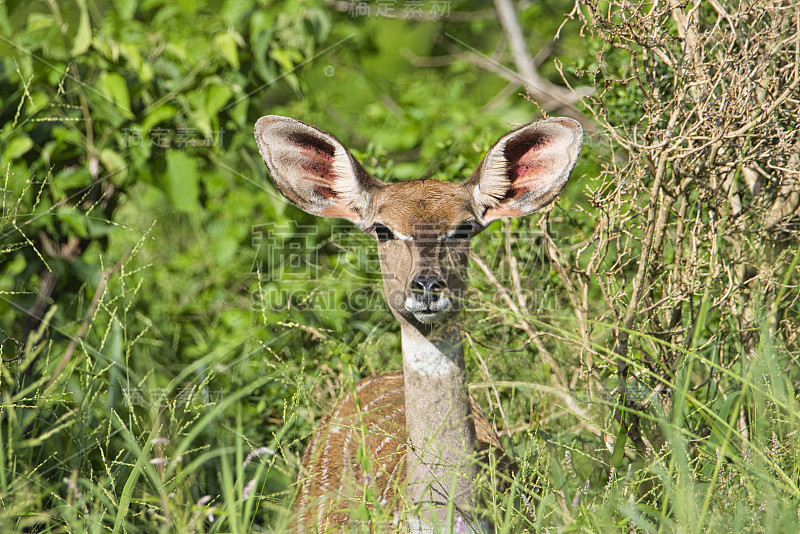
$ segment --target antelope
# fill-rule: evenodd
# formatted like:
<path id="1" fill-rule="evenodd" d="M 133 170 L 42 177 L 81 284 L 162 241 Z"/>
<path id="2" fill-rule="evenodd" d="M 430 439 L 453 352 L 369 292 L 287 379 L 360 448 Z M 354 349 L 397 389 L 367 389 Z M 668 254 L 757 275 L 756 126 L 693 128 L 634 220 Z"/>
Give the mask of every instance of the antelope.
<path id="1" fill-rule="evenodd" d="M 477 454 L 479 450 L 500 445 L 488 422 L 468 394 L 462 338 L 457 319 L 467 285 L 469 240 L 496 219 L 528 215 L 551 203 L 565 187 L 582 145 L 582 130 L 578 122 L 565 118 L 550 118 L 533 122 L 505 134 L 491 147 L 471 177 L 459 184 L 430 178 L 388 184 L 372 177 L 335 136 L 299 120 L 278 116 L 264 116 L 255 124 L 256 143 L 277 189 L 297 207 L 313 215 L 348 219 L 377 242 L 385 298 L 401 329 L 402 370 L 366 378 L 357 383 L 321 421 L 302 457 L 293 512 L 292 532 L 327 532 L 359 527 L 359 521 L 351 512 L 361 503 L 370 503 L 396 510 L 398 505 L 409 511 L 404 523 L 406 532 L 440 532 L 449 526 L 460 532 L 489 532 L 491 527 L 479 509 Z"/>

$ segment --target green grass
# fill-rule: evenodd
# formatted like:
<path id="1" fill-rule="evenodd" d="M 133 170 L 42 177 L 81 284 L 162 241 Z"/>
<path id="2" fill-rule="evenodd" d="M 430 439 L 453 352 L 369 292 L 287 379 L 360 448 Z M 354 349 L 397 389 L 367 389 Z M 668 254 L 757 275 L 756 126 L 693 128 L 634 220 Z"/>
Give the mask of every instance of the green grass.
<path id="1" fill-rule="evenodd" d="M 283 355 L 272 350 L 272 336 L 310 339 L 306 329 L 290 321 L 268 333 L 260 310 L 252 310 L 255 323 L 246 337 L 215 348 L 186 365 L 143 370 L 130 360 L 135 347 L 146 347 L 147 329 L 122 322 L 123 312 L 138 295 L 126 287 L 122 269 L 110 279 L 102 301 L 87 323 L 97 345 L 80 339 L 74 358 L 58 376 L 50 376 L 60 357 L 59 344 L 45 337 L 30 341 L 20 361 L 3 360 L 1 522 L 4 532 L 59 531 L 74 532 L 238 532 L 279 531 L 286 526 L 292 481 L 301 449 L 313 425 L 339 390 L 362 375 L 358 368 L 379 348 L 389 370 L 399 366 L 396 329 L 383 309 L 373 312 L 374 329 L 352 339 L 329 330 L 311 345 Z M 586 531 L 702 532 L 716 527 L 739 531 L 791 532 L 798 525 L 798 405 L 793 382 L 798 374 L 786 346 L 763 325 L 757 350 L 728 367 L 710 359 L 703 347 L 680 349 L 651 336 L 630 332 L 634 346 L 651 344 L 681 353 L 674 378 L 655 373 L 633 357 L 630 374 L 638 376 L 640 407 L 623 412 L 612 397 L 583 389 L 561 390 L 551 385 L 551 374 L 516 324 L 534 323 L 556 361 L 568 364 L 581 344 L 569 314 L 515 314 L 484 299 L 466 317 L 466 330 L 478 343 L 468 353 L 468 367 L 477 385 L 472 390 L 500 429 L 514 429 L 503 441 L 521 466 L 518 475 L 503 493 L 492 492 L 487 506 L 499 532 Z M 636 416 L 647 447 L 639 451 L 619 427 Z M 613 357 L 601 340 L 614 325 L 594 322 L 596 354 Z M 277 400 L 267 392 L 284 387 L 281 412 L 266 408 Z M 503 237 L 500 231 L 480 237 L 484 250 Z M 701 385 L 709 372 L 718 380 L 713 396 Z M 316 372 L 297 373 L 303 361 L 323 366 Z M 472 268 L 473 285 L 482 285 L 481 272 Z M 659 385 L 673 392 L 671 398 L 653 391 Z M 523 352 L 490 350 L 496 345 Z"/>

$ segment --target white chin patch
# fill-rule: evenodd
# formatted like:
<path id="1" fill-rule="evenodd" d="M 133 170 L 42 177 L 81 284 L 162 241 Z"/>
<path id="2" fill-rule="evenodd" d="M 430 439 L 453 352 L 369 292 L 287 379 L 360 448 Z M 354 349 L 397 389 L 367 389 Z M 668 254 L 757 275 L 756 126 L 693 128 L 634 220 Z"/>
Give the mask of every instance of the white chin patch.
<path id="1" fill-rule="evenodd" d="M 440 313 L 431 313 L 418 312 L 412 314 L 420 323 L 427 324 L 432 324 L 438 321 L 438 319 L 443 315 Z"/>
<path id="2" fill-rule="evenodd" d="M 417 321 L 423 324 L 433 324 L 439 321 L 452 307 L 452 300 L 448 297 L 444 296 L 428 306 L 413 297 L 407 297 L 404 302 L 404 306 L 405 310 L 413 315 Z"/>

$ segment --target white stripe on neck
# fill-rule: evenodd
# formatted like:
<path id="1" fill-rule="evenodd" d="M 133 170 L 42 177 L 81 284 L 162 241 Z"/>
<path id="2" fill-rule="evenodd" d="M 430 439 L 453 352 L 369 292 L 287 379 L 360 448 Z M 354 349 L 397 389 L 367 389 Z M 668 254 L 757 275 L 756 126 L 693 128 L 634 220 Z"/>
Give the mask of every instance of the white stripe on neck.
<path id="1" fill-rule="evenodd" d="M 403 357 L 413 370 L 424 376 L 435 377 L 443 376 L 454 371 L 456 367 L 455 358 L 461 349 L 461 341 L 439 343 L 444 346 L 444 351 L 418 331 L 411 335 L 403 330 L 402 343 Z"/>

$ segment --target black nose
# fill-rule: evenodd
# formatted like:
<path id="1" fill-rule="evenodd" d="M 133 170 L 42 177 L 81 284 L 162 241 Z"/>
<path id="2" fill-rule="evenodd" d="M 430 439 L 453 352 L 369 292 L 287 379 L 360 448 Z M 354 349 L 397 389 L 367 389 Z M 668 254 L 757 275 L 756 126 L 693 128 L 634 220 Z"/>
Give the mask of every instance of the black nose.
<path id="1" fill-rule="evenodd" d="M 446 282 L 438 276 L 434 275 L 421 275 L 413 278 L 410 284 L 411 291 L 415 294 L 416 298 L 420 299 L 425 303 L 429 305 L 439 299 L 440 295 L 447 287 Z"/>

